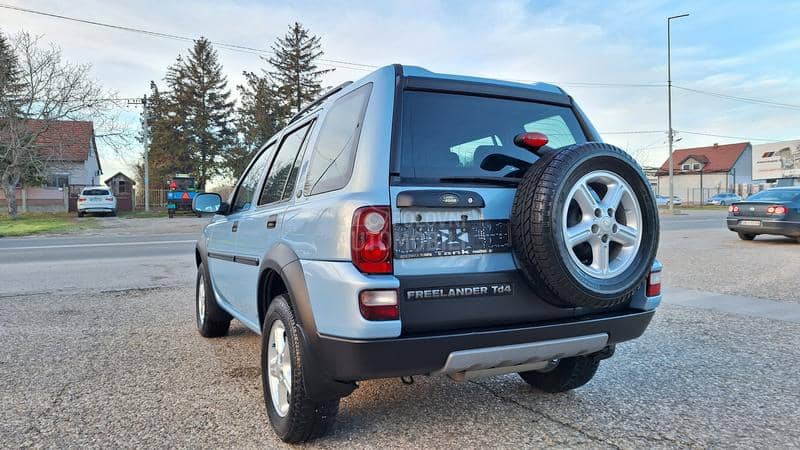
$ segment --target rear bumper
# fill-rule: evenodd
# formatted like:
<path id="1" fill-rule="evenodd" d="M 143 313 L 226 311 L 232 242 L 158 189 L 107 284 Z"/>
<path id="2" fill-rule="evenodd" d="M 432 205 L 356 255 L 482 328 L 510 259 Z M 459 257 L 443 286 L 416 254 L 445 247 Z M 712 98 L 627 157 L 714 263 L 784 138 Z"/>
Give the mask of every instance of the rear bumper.
<path id="1" fill-rule="evenodd" d="M 605 344 L 609 345 L 637 338 L 644 332 L 653 317 L 654 311 L 644 311 L 626 310 L 626 311 L 531 326 L 431 335 L 418 335 L 391 339 L 371 340 L 357 340 L 319 335 L 314 350 L 320 364 L 334 380 L 347 382 L 369 379 L 436 373 L 443 370 L 451 353 L 467 350 L 509 346 L 601 334 L 609 336 Z"/>
<path id="2" fill-rule="evenodd" d="M 756 217 L 738 217 L 730 218 L 726 219 L 728 229 L 735 232 L 739 232 L 749 234 L 768 234 L 781 235 L 795 237 L 800 237 L 800 222 L 786 220 L 764 219 Z M 757 220 L 761 222 L 760 226 L 741 225 L 741 220 Z"/>

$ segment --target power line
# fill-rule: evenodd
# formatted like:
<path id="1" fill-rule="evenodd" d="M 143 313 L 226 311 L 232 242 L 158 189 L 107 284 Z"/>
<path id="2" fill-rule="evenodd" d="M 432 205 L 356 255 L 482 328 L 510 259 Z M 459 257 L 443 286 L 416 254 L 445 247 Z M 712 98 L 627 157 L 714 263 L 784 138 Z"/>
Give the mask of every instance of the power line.
<path id="1" fill-rule="evenodd" d="M 667 131 L 663 130 L 635 130 L 633 131 L 615 131 L 601 132 L 601 134 L 606 135 L 615 135 L 636 134 L 645 134 L 664 133 Z"/>
<path id="2" fill-rule="evenodd" d="M 0 8 L 2 8 L 59 19 L 135 33 L 187 42 L 194 42 L 196 39 L 184 36 L 112 24 L 67 16 L 9 5 L 4 4 L 0 4 Z M 363 71 L 370 71 L 380 66 L 331 59 L 319 58 L 319 61 L 338 68 Z M 208 41 L 212 44 L 222 48 L 254 54 L 264 54 L 275 55 L 274 51 L 241 45 L 212 41 Z"/>
<path id="3" fill-rule="evenodd" d="M 686 134 L 703 136 L 736 139 L 740 140 L 751 141 L 777 142 L 781 141 L 781 139 L 772 139 L 762 138 L 748 137 L 725 135 L 715 134 L 699 132 L 695 132 L 683 130 L 675 130 L 675 131 Z"/>
<path id="4" fill-rule="evenodd" d="M 781 103 L 769 100 L 754 98 L 736 96 L 690 88 L 681 86 L 673 85 L 674 88 L 686 91 L 709 96 L 731 100 L 733 100 L 762 105 L 783 108 L 785 109 L 800 110 L 800 105 L 796 104 Z"/>

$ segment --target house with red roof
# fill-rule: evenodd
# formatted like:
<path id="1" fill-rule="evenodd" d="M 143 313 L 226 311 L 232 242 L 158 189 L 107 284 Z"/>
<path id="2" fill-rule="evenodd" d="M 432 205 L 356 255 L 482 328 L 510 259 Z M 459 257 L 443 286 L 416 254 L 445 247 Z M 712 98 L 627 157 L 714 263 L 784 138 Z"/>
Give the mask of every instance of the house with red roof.
<path id="1" fill-rule="evenodd" d="M 18 188 L 16 198 L 21 211 L 66 211 L 69 206 L 70 191 L 75 195 L 83 186 L 94 186 L 100 184 L 102 171 L 96 144 L 93 123 L 89 121 L 49 121 L 29 120 L 28 128 L 35 133 L 40 133 L 35 142 L 37 150 L 44 160 L 47 173 L 44 185 L 40 187 L 27 186 Z M 0 189 L 0 207 L 5 207 L 6 202 L 4 194 Z"/>
<path id="2" fill-rule="evenodd" d="M 690 203 L 702 203 L 708 198 L 720 192 L 735 192 L 737 185 L 752 183 L 752 146 L 748 141 L 734 144 L 714 144 L 710 146 L 673 150 L 673 191 L 675 195 Z M 657 182 L 657 194 L 669 196 L 669 160 L 667 159 L 656 172 Z"/>
<path id="3" fill-rule="evenodd" d="M 45 187 L 70 187 L 93 186 L 101 183 L 100 176 L 102 172 L 97 149 L 93 125 L 92 121 L 53 121 L 49 122 L 31 121 L 28 126 L 35 131 L 39 131 L 46 127 L 36 142 L 39 151 L 47 160 L 46 166 L 48 173 L 46 180 Z"/>

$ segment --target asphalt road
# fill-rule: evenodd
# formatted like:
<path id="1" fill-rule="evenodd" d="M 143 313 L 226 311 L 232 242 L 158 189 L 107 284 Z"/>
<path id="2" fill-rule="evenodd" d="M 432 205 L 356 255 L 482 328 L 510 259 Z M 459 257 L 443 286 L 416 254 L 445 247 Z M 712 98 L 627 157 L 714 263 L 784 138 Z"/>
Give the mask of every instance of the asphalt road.
<path id="1" fill-rule="evenodd" d="M 138 234 L 0 240 L 0 443 L 1 447 L 271 447 L 281 445 L 271 434 L 264 409 L 258 362 L 260 338 L 235 322 L 229 337 L 213 340 L 202 339 L 194 329 L 192 241 L 196 234 L 184 230 L 166 235 Z M 772 301 L 718 294 L 683 283 L 687 271 L 696 272 L 694 262 L 683 263 L 679 255 L 690 255 L 699 242 L 683 238 L 696 229 L 708 248 L 726 248 L 736 235 L 714 228 L 718 216 L 682 217 L 700 222 L 680 222 L 681 217 L 663 220 L 662 249 L 672 274 L 666 301 L 643 338 L 620 346 L 615 356 L 604 362 L 592 383 L 571 393 L 554 395 L 537 392 L 511 375 L 458 384 L 442 377 L 418 377 L 411 387 L 392 379 L 364 382 L 354 394 L 343 400 L 338 421 L 331 435 L 312 444 L 324 448 L 582 447 L 588 448 L 695 447 L 800 447 L 800 378 L 795 374 L 800 355 L 800 304 L 775 295 Z M 797 251 L 780 241 L 768 248 Z M 761 252 L 755 240 L 745 251 Z"/>

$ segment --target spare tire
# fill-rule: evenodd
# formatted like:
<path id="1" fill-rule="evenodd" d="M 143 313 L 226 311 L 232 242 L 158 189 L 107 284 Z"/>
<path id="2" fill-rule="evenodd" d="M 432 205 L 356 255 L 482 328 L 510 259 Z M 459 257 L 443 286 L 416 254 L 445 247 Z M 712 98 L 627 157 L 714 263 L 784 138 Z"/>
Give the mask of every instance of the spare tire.
<path id="1" fill-rule="evenodd" d="M 575 307 L 609 308 L 627 302 L 643 284 L 656 257 L 659 235 L 658 212 L 653 193 L 641 168 L 628 154 L 616 147 L 602 143 L 591 142 L 569 146 L 543 156 L 528 169 L 521 180 L 515 196 L 510 223 L 510 234 L 512 249 L 521 271 L 529 283 L 547 301 L 558 306 Z"/>

